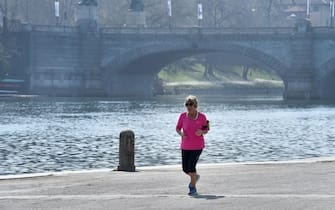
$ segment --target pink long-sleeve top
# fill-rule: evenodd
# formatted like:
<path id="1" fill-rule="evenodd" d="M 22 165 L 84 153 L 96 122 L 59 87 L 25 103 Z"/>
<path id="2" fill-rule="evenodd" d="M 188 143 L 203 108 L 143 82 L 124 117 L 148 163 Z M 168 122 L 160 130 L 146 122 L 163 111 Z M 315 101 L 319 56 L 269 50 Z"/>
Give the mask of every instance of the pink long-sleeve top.
<path id="1" fill-rule="evenodd" d="M 203 135 L 199 136 L 196 135 L 196 131 L 199 130 L 204 130 L 202 126 L 207 126 L 207 121 L 206 117 L 203 113 L 199 112 L 198 113 L 198 117 L 195 119 L 188 118 L 187 113 L 188 112 L 185 112 L 180 115 L 178 122 L 176 126 L 176 130 L 182 130 L 185 135 L 185 136 L 181 141 L 181 146 L 180 146 L 182 150 L 200 150 L 204 148 L 205 146 L 204 140 L 204 136 Z"/>

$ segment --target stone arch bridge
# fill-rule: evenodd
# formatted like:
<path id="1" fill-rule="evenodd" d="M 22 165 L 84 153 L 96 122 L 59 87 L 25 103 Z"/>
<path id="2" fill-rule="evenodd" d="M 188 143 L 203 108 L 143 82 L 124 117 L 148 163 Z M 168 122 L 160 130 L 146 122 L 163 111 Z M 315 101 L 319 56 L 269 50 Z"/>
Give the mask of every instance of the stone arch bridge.
<path id="1" fill-rule="evenodd" d="M 254 28 L 234 29 L 230 28 L 214 29 L 199 28 L 171 29 L 151 29 L 141 28 L 127 29 L 99 28 L 93 31 L 83 31 L 76 27 L 38 26 L 26 25 L 16 32 L 12 32 L 12 37 L 18 37 L 25 46 L 28 59 L 26 69 L 29 79 L 29 91 L 33 94 L 62 95 L 108 95 L 112 96 L 147 95 L 152 95 L 154 78 L 162 68 L 172 62 L 185 57 L 205 53 L 220 52 L 223 59 L 232 64 L 246 64 L 275 72 L 283 79 L 285 86 L 284 97 L 289 98 L 305 99 L 312 98 L 335 98 L 335 28 L 314 28 L 307 24 L 289 28 Z"/>

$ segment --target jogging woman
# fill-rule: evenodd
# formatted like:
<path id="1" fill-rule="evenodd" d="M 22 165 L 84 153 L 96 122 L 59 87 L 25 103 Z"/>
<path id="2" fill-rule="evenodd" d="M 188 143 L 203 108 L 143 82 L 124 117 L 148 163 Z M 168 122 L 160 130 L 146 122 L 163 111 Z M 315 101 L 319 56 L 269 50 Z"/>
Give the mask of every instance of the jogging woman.
<path id="1" fill-rule="evenodd" d="M 185 173 L 190 177 L 189 190 L 189 195 L 193 196 L 197 195 L 196 183 L 200 177 L 196 170 L 196 166 L 203 149 L 205 147 L 204 138 L 204 134 L 207 134 L 208 130 L 208 125 L 206 117 L 203 113 L 197 111 L 198 105 L 198 99 L 194 96 L 191 95 L 185 98 L 185 105 L 187 109 L 187 112 L 182 113 L 179 118 L 176 128 L 177 133 L 181 136 L 182 165 L 184 173 Z"/>

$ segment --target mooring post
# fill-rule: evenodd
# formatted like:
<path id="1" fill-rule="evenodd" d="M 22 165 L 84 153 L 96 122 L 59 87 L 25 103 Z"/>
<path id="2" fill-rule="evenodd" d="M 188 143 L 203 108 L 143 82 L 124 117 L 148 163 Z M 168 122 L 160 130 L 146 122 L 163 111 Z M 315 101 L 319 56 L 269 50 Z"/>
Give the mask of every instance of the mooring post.
<path id="1" fill-rule="evenodd" d="M 119 162 L 118 171 L 122 171 L 135 172 L 134 158 L 134 154 L 135 136 L 134 132 L 130 130 L 125 130 L 120 133 L 119 146 Z"/>

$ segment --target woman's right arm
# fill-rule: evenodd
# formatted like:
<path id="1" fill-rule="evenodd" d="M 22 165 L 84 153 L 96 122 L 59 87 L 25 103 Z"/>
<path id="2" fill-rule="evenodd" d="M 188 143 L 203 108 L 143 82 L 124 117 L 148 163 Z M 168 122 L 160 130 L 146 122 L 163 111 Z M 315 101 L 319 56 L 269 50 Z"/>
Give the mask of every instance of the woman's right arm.
<path id="1" fill-rule="evenodd" d="M 182 132 L 182 122 L 183 120 L 182 113 L 179 118 L 178 122 L 176 126 L 176 132 L 182 137 L 186 136 L 184 134 L 184 132 Z"/>

